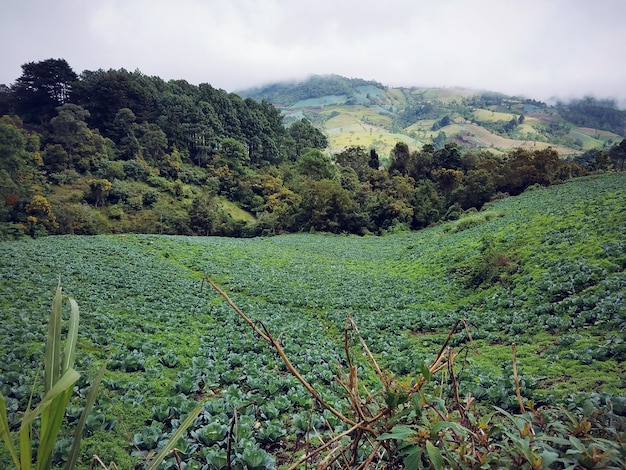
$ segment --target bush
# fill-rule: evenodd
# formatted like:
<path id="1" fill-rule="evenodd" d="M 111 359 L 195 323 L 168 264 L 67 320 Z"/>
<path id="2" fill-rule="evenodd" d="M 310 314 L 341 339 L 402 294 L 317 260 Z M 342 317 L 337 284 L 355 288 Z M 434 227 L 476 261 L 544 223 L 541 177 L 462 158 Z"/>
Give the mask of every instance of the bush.
<path id="1" fill-rule="evenodd" d="M 122 207 L 118 205 L 115 205 L 108 208 L 108 217 L 113 220 L 122 220 L 124 217 L 124 212 Z"/>
<path id="2" fill-rule="evenodd" d="M 80 176 L 74 169 L 69 169 L 56 173 L 50 174 L 49 178 L 52 183 L 61 186 L 66 185 L 70 185 L 76 182 Z"/>
<path id="3" fill-rule="evenodd" d="M 149 175 L 149 173 L 145 166 L 139 162 L 135 160 L 123 161 L 123 170 L 127 177 L 135 180 L 144 181 Z"/>
<path id="4" fill-rule="evenodd" d="M 145 207 L 150 207 L 152 206 L 159 200 L 160 196 L 160 191 L 154 188 L 150 188 L 143 194 L 142 198 L 142 202 Z"/>
<path id="5" fill-rule="evenodd" d="M 0 241 L 4 241 L 17 240 L 26 237 L 25 226 L 21 224 L 9 223 L 0 223 Z"/>
<path id="6" fill-rule="evenodd" d="M 108 201 L 114 204 L 128 201 L 134 194 L 134 190 L 131 184 L 125 181 L 117 179 L 112 181 L 112 186 L 107 198 Z"/>
<path id="7" fill-rule="evenodd" d="M 90 206 L 86 204 L 65 204 L 55 209 L 56 218 L 59 225 L 59 233 L 64 234 L 90 235 L 110 233 L 110 225 L 107 217 Z"/>
<path id="8" fill-rule="evenodd" d="M 126 174 L 124 170 L 124 163 L 120 161 L 106 161 L 104 167 L 101 171 L 106 179 L 111 180 L 122 180 L 126 179 Z"/>

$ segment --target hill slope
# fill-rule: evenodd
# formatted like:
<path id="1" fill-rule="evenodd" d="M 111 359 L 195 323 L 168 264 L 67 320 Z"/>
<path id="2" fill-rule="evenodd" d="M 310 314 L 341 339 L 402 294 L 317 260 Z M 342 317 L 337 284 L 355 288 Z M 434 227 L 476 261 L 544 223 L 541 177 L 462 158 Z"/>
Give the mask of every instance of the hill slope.
<path id="1" fill-rule="evenodd" d="M 544 403 L 561 394 L 582 392 L 601 405 L 610 393 L 617 411 L 626 393 L 624 335 L 626 276 L 625 212 L 626 173 L 590 177 L 504 199 L 465 219 L 421 231 L 381 237 L 330 236 L 303 234 L 251 239 L 141 235 L 81 237 L 65 236 L 0 243 L 0 268 L 5 275 L 0 288 L 0 317 L 5 333 L 0 336 L 0 381 L 11 408 L 9 422 L 28 403 L 30 379 L 36 374 L 51 295 L 60 275 L 66 292 L 77 299 L 82 309 L 79 342 L 99 349 L 78 351 L 77 368 L 89 375 L 108 350 L 113 351 L 99 406 L 84 444 L 85 462 L 95 453 L 125 469 L 150 450 L 148 436 L 158 440 L 171 431 L 172 420 L 205 399 L 208 414 L 191 431 L 197 433 L 209 422 L 226 428 L 233 408 L 242 406 L 240 425 L 252 442 L 272 449 L 265 431 L 291 429 L 310 415 L 310 398 L 219 297 L 203 288 L 202 275 L 210 275 L 248 315 L 282 337 L 283 346 L 298 368 L 335 403 L 332 372 L 343 356 L 343 330 L 346 314 L 351 314 L 380 364 L 396 375 L 414 374 L 417 365 L 435 355 L 452 324 L 460 317 L 467 317 L 479 355 L 470 354 L 467 334 L 455 334 L 452 345 L 468 352 L 469 362 L 457 358 L 457 378 L 462 396 L 469 392 L 482 403 L 512 409 L 517 405 L 511 375 L 511 343 L 517 343 L 522 396 Z M 132 459 L 126 431 L 137 435 Z M 242 409 L 254 401 L 262 412 L 256 415 Z M 219 452 L 219 441 L 206 446 Z"/>
<path id="2" fill-rule="evenodd" d="M 328 135 L 332 152 L 336 152 L 355 145 L 375 148 L 380 155 L 387 155 L 398 140 L 415 147 L 431 142 L 440 147 L 446 142 L 456 142 L 465 147 L 506 151 L 518 147 L 537 149 L 553 146 L 563 155 L 574 155 L 593 148 L 603 148 L 621 140 L 626 133 L 626 112 L 618 110 L 613 102 L 599 101 L 588 98 L 570 103 L 551 106 L 534 100 L 508 96 L 496 93 L 459 88 L 389 88 L 377 82 L 331 75 L 327 76 L 314 76 L 305 81 L 296 83 L 278 83 L 259 88 L 238 92 L 242 96 L 271 102 L 283 112 L 287 121 L 305 118 L 318 125 Z"/>

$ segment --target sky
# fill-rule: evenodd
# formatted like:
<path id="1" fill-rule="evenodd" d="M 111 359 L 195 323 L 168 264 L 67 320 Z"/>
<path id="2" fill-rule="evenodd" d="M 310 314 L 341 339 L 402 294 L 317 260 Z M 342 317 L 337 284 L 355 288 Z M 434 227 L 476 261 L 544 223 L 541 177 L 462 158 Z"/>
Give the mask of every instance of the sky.
<path id="1" fill-rule="evenodd" d="M 21 64 L 53 58 L 66 60 L 74 71 L 123 68 L 166 79 L 183 79 L 194 84 L 205 83 L 232 92 L 279 81 L 303 79 L 313 74 L 333 74 L 378 81 L 387 86 L 464 87 L 501 92 L 546 101 L 587 96 L 615 99 L 626 108 L 626 0 L 205 0 L 0 0 L 0 83 L 9 85 L 22 75 Z"/>

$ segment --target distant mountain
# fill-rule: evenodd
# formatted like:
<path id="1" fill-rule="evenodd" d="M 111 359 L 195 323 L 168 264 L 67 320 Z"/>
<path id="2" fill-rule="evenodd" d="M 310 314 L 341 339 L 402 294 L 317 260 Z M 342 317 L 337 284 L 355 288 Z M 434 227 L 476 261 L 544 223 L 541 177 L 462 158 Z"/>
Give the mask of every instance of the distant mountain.
<path id="1" fill-rule="evenodd" d="M 519 147 L 538 149 L 553 146 L 563 156 L 579 154 L 591 149 L 609 147 L 626 136 L 626 111 L 619 109 L 614 101 L 589 98 L 551 105 L 536 100 L 505 95 L 501 93 L 460 88 L 418 88 L 388 87 L 376 81 L 342 77 L 338 75 L 316 75 L 302 81 L 277 83 L 237 92 L 242 97 L 268 101 L 281 110 L 287 123 L 306 118 L 328 135 L 331 151 L 336 152 L 355 145 L 376 149 L 379 154 L 386 155 L 399 140 L 417 148 L 429 143 L 441 148 L 446 142 L 455 142 L 464 148 L 485 149 L 502 152 Z"/>

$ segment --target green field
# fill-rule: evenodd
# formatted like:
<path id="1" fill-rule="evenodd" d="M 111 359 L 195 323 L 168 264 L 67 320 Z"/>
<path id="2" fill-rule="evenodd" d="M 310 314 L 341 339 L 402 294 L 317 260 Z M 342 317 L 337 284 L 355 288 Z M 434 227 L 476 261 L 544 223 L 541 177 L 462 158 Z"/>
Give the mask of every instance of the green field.
<path id="1" fill-rule="evenodd" d="M 511 121 L 509 120 L 514 119 L 518 119 L 519 116 L 514 114 L 501 112 L 495 112 L 491 110 L 483 109 L 476 109 L 473 114 L 476 120 L 484 122 Z"/>
<path id="2" fill-rule="evenodd" d="M 616 173 L 574 180 L 558 186 L 536 189 L 491 204 L 482 211 L 426 230 L 371 237 L 300 234 L 268 238 L 240 239 L 144 235 L 96 236 L 59 236 L 0 243 L 0 321 L 0 386 L 9 407 L 9 421 L 14 423 L 28 402 L 41 359 L 52 295 L 59 279 L 66 294 L 74 297 L 82 308 L 78 342 L 87 347 L 79 352 L 76 368 L 83 374 L 76 391 L 83 396 L 90 379 L 109 352 L 112 356 L 82 450 L 86 469 L 93 454 L 127 469 L 154 450 L 198 401 L 205 401 L 205 410 L 188 433 L 186 459 L 201 461 L 224 449 L 223 436 L 235 409 L 240 409 L 238 445 L 272 454 L 285 463 L 310 419 L 311 399 L 274 354 L 202 279 L 209 275 L 245 313 L 277 335 L 296 366 L 310 382 L 324 391 L 324 399 L 341 409 L 340 389 L 333 379 L 337 364 L 344 363 L 342 333 L 347 315 L 351 315 L 381 366 L 396 376 L 414 375 L 422 362 L 432 360 L 456 319 L 466 318 L 479 355 L 472 351 L 467 332 L 455 333 L 451 344 L 463 353 L 456 363 L 460 394 L 472 393 L 483 406 L 517 409 L 511 371 L 513 342 L 517 344 L 522 396 L 540 403 L 552 403 L 580 393 L 602 397 L 614 395 L 614 404 L 623 403 L 626 393 L 626 272 L 626 174 Z M 208 443 L 208 426 L 223 437 Z M 0 446 L 0 468 L 9 464 Z M 357 358 L 370 386 L 365 362 Z"/>
<path id="3" fill-rule="evenodd" d="M 379 113 L 379 108 L 354 105 L 355 106 L 330 106 L 320 113 L 326 119 L 324 123 L 324 130 L 328 138 L 330 151 L 334 153 L 340 152 L 351 146 L 362 146 L 366 148 L 375 148 L 382 160 L 386 159 L 390 152 L 399 141 L 404 142 L 414 148 L 420 147 L 423 143 L 403 133 L 396 133 L 391 131 L 392 121 L 389 115 Z"/>

